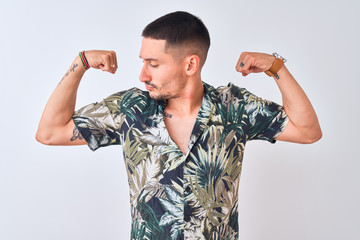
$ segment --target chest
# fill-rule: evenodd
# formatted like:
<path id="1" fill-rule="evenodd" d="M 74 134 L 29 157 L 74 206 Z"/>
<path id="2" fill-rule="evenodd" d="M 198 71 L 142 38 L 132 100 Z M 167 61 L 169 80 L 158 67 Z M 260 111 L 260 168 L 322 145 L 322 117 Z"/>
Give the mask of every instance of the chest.
<path id="1" fill-rule="evenodd" d="M 165 124 L 168 132 L 171 138 L 178 146 L 182 152 L 186 155 L 187 152 L 191 134 L 193 130 L 196 120 L 197 115 L 193 115 L 186 117 L 177 116 L 171 115 L 166 115 L 164 119 Z"/>

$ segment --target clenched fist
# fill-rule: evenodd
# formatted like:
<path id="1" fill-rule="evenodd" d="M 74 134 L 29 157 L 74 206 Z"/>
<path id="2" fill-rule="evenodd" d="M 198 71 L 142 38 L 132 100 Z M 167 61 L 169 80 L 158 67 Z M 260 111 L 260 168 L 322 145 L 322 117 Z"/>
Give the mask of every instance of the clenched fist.
<path id="1" fill-rule="evenodd" d="M 117 63 L 116 54 L 114 51 L 98 50 L 88 50 L 90 51 L 85 51 L 85 55 L 90 67 L 97 69 L 100 69 L 114 74 L 118 68 Z"/>
<path id="2" fill-rule="evenodd" d="M 276 58 L 272 55 L 263 53 L 251 52 L 244 52 L 242 53 L 241 53 L 240 57 L 236 65 L 236 69 L 237 71 L 242 73 L 243 76 L 247 76 L 250 73 L 257 73 L 264 72 L 270 69 Z"/>

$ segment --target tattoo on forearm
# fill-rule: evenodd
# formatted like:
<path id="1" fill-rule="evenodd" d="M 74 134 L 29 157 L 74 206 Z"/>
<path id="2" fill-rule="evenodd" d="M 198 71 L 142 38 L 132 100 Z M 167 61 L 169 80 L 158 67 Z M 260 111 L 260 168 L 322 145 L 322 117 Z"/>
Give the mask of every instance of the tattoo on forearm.
<path id="1" fill-rule="evenodd" d="M 166 112 L 165 113 L 165 117 L 172 118 L 173 115 Z"/>
<path id="2" fill-rule="evenodd" d="M 75 141 L 77 139 L 81 140 L 84 139 L 79 131 L 76 126 L 75 126 L 73 130 L 73 135 L 70 140 L 71 141 Z"/>
<path id="3" fill-rule="evenodd" d="M 58 85 L 60 85 L 60 84 L 63 80 L 64 79 L 71 73 L 69 72 L 74 72 L 76 67 L 78 67 L 78 64 L 76 63 L 74 63 L 70 70 L 69 70 L 61 80 Z"/>
<path id="4" fill-rule="evenodd" d="M 78 65 L 76 62 L 70 70 L 70 73 L 72 71 L 73 73 L 75 69 Z"/>

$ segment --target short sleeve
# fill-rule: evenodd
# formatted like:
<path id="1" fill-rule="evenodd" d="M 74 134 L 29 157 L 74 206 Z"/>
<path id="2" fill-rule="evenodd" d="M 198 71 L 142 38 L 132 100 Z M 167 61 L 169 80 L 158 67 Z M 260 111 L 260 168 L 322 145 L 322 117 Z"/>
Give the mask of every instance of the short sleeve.
<path id="1" fill-rule="evenodd" d="M 289 120 L 289 119 L 283 107 L 283 106 L 271 101 L 263 99 L 251 93 L 245 89 L 241 89 L 243 90 L 243 94 L 246 104 L 245 108 L 248 115 L 249 124 L 250 124 L 248 132 L 248 140 L 266 140 L 272 143 L 276 142 L 275 138 L 280 135 L 285 128 Z"/>
<path id="2" fill-rule="evenodd" d="M 72 118 L 76 127 L 87 142 L 90 149 L 94 151 L 101 147 L 112 145 L 120 144 L 120 135 L 118 131 L 119 127 L 119 123 L 116 123 L 114 119 L 115 115 L 109 108 L 107 105 L 106 98 L 100 102 L 89 104 L 75 111 Z"/>

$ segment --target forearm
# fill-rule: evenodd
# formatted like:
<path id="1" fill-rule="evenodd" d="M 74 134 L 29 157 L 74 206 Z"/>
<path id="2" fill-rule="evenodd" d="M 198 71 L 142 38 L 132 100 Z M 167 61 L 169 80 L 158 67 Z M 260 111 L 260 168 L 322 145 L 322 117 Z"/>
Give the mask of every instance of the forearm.
<path id="1" fill-rule="evenodd" d="M 49 139 L 54 132 L 66 126 L 66 125 L 71 119 L 74 112 L 76 101 L 77 90 L 80 83 L 81 79 L 86 71 L 78 55 L 66 73 L 53 92 L 48 101 L 43 112 L 39 125 L 37 133 L 37 138 L 41 138 L 45 140 Z"/>
<path id="2" fill-rule="evenodd" d="M 300 131 L 307 139 L 317 139 L 321 136 L 321 132 L 320 127 L 317 116 L 313 107 L 310 101 L 303 90 L 284 65 L 278 72 L 279 79 L 274 78 L 274 80 L 277 84 L 282 95 L 283 105 L 286 112 L 290 120 L 299 132 Z"/>

